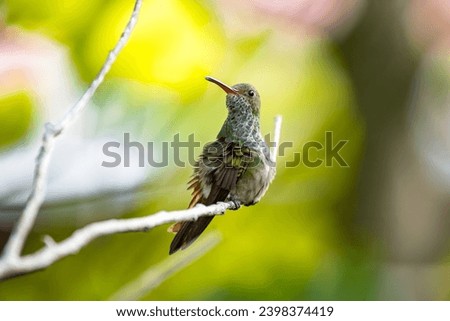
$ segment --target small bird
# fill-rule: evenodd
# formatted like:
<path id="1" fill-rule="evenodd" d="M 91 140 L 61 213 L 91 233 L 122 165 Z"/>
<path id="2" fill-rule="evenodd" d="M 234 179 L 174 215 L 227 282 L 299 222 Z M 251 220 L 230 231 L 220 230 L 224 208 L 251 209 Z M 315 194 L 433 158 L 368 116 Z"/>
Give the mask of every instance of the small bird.
<path id="1" fill-rule="evenodd" d="M 205 145 L 203 151 L 195 165 L 193 176 L 189 183 L 188 189 L 192 189 L 192 199 L 188 207 L 193 208 L 197 204 L 209 205 L 225 201 L 233 201 L 237 208 L 242 205 L 249 206 L 258 203 L 267 190 L 275 175 L 275 164 L 270 158 L 269 148 L 263 139 L 260 130 L 260 95 L 253 86 L 245 83 L 237 84 L 231 87 L 212 77 L 206 77 L 206 80 L 216 84 L 226 92 L 226 104 L 228 111 L 228 115 L 215 141 Z M 173 254 L 180 249 L 184 249 L 198 238 L 215 216 L 203 216 L 194 221 L 177 222 L 168 229 L 176 234 L 170 246 L 169 254 Z"/>

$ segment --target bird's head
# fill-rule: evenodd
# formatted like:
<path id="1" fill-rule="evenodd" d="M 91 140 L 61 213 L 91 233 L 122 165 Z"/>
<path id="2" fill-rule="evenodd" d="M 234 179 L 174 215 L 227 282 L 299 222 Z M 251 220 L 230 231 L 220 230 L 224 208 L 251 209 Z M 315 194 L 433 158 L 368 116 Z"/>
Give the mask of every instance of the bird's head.
<path id="1" fill-rule="evenodd" d="M 216 79 L 211 77 L 206 77 L 205 79 L 216 84 L 221 88 L 227 93 L 226 100 L 226 104 L 229 112 L 244 111 L 244 112 L 249 111 L 255 116 L 259 116 L 260 108 L 260 97 L 258 92 L 252 85 L 245 83 L 236 84 L 231 87 Z"/>

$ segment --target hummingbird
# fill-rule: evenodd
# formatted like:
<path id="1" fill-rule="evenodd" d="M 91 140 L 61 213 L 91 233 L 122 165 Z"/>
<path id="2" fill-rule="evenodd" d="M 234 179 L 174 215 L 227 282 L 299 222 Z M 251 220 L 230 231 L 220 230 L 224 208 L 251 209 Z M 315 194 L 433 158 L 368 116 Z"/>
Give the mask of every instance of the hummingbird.
<path id="1" fill-rule="evenodd" d="M 198 204 L 209 205 L 225 201 L 233 201 L 238 209 L 241 205 L 250 206 L 258 203 L 266 192 L 275 175 L 275 163 L 270 158 L 269 148 L 263 139 L 260 130 L 260 96 L 258 92 L 252 85 L 245 83 L 237 84 L 231 87 L 212 77 L 206 77 L 205 79 L 219 86 L 226 94 L 226 106 L 228 110 L 228 115 L 215 141 L 205 145 L 201 154 L 194 167 L 192 178 L 188 183 L 188 189 L 192 189 L 192 198 L 189 204 L 190 209 Z M 214 216 L 204 216 L 192 221 L 177 222 L 170 227 L 168 231 L 176 234 L 170 245 L 169 254 L 173 254 L 180 249 L 184 249 L 195 241 L 211 222 Z"/>

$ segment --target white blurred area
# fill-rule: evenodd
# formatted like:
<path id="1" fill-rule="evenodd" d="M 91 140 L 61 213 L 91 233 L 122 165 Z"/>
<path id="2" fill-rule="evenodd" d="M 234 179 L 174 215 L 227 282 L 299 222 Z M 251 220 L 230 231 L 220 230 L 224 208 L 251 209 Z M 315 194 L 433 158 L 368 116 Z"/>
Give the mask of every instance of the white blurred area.
<path id="1" fill-rule="evenodd" d="M 0 153 L 0 228 L 9 229 L 20 213 L 30 192 L 36 157 L 44 125 L 48 121 L 55 122 L 60 120 L 66 110 L 74 104 L 81 96 L 83 88 L 77 87 L 78 80 L 74 78 L 77 74 L 71 64 L 68 52 L 65 48 L 37 34 L 25 32 L 20 29 L 9 27 L 1 30 L 0 45 L 0 96 L 24 90 L 31 95 L 37 109 L 32 124 L 31 134 L 25 139 Z M 81 223 L 97 219 L 103 215 L 107 217 L 115 216 L 132 208 L 139 194 L 132 192 L 143 183 L 148 176 L 149 167 L 139 167 L 132 163 L 130 167 L 105 168 L 100 165 L 106 159 L 102 152 L 103 143 L 110 141 L 121 141 L 122 137 L 98 132 L 98 111 L 90 106 L 83 113 L 81 118 L 57 141 L 49 168 L 49 174 L 47 196 L 38 220 L 38 224 L 61 224 L 68 220 Z M 70 211 L 58 209 L 54 204 L 61 204 L 71 207 Z M 72 202 L 78 200 L 88 198 L 92 200 L 84 202 Z M 102 201 L 101 195 L 108 195 L 107 199 Z M 111 112 L 117 113 L 118 108 L 111 108 Z M 137 157 L 131 157 L 132 161 L 137 161 Z"/>
<path id="2" fill-rule="evenodd" d="M 437 187 L 448 194 L 450 199 L 450 89 L 450 60 L 440 53 L 436 55 L 430 55 L 424 59 L 418 71 L 418 77 L 416 90 L 414 94 L 416 98 L 411 105 L 411 112 L 409 122 L 411 130 L 411 137 L 413 140 L 417 157 L 418 157 Z M 441 86 L 436 86 L 436 83 L 441 83 Z"/>
<path id="3" fill-rule="evenodd" d="M 428 172 L 438 186 L 448 193 L 450 202 L 450 2 L 445 0 L 437 0 L 431 1 L 413 0 L 405 14 L 406 28 L 414 44 L 421 50 L 425 52 L 417 74 L 415 90 L 412 94 L 411 112 L 409 122 L 417 154 L 423 164 L 428 168 Z"/>

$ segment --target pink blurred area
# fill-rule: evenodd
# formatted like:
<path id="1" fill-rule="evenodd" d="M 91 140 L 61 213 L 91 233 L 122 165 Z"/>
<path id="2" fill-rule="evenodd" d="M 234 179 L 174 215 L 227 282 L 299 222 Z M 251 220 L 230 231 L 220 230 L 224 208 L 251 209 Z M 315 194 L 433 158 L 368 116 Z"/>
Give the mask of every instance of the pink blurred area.
<path id="1" fill-rule="evenodd" d="M 220 1 L 221 6 L 229 12 L 233 12 L 242 17 L 251 16 L 252 19 L 242 19 L 244 25 L 242 29 L 246 28 L 245 24 L 256 24 L 263 28 L 270 26 L 276 25 L 285 31 L 302 35 L 310 36 L 331 35 L 340 35 L 350 29 L 356 21 L 365 5 L 366 0 L 303 0 L 297 1 L 293 0 L 281 1 L 260 0 L 242 1 L 231 0 L 233 1 Z"/>
<path id="2" fill-rule="evenodd" d="M 64 106 L 76 98 L 76 82 L 73 70 L 69 63 L 70 59 L 66 48 L 38 33 L 27 32 L 14 26 L 10 27 L 0 26 L 0 96 L 7 95 L 19 91 L 27 91 L 36 104 L 43 118 L 56 117 L 62 114 Z"/>
<path id="3" fill-rule="evenodd" d="M 450 53 L 450 1 L 446 0 L 412 0 L 409 5 L 406 15 L 407 25 L 407 30 L 416 43 L 427 50 L 436 51 L 442 51 L 448 54 Z"/>

